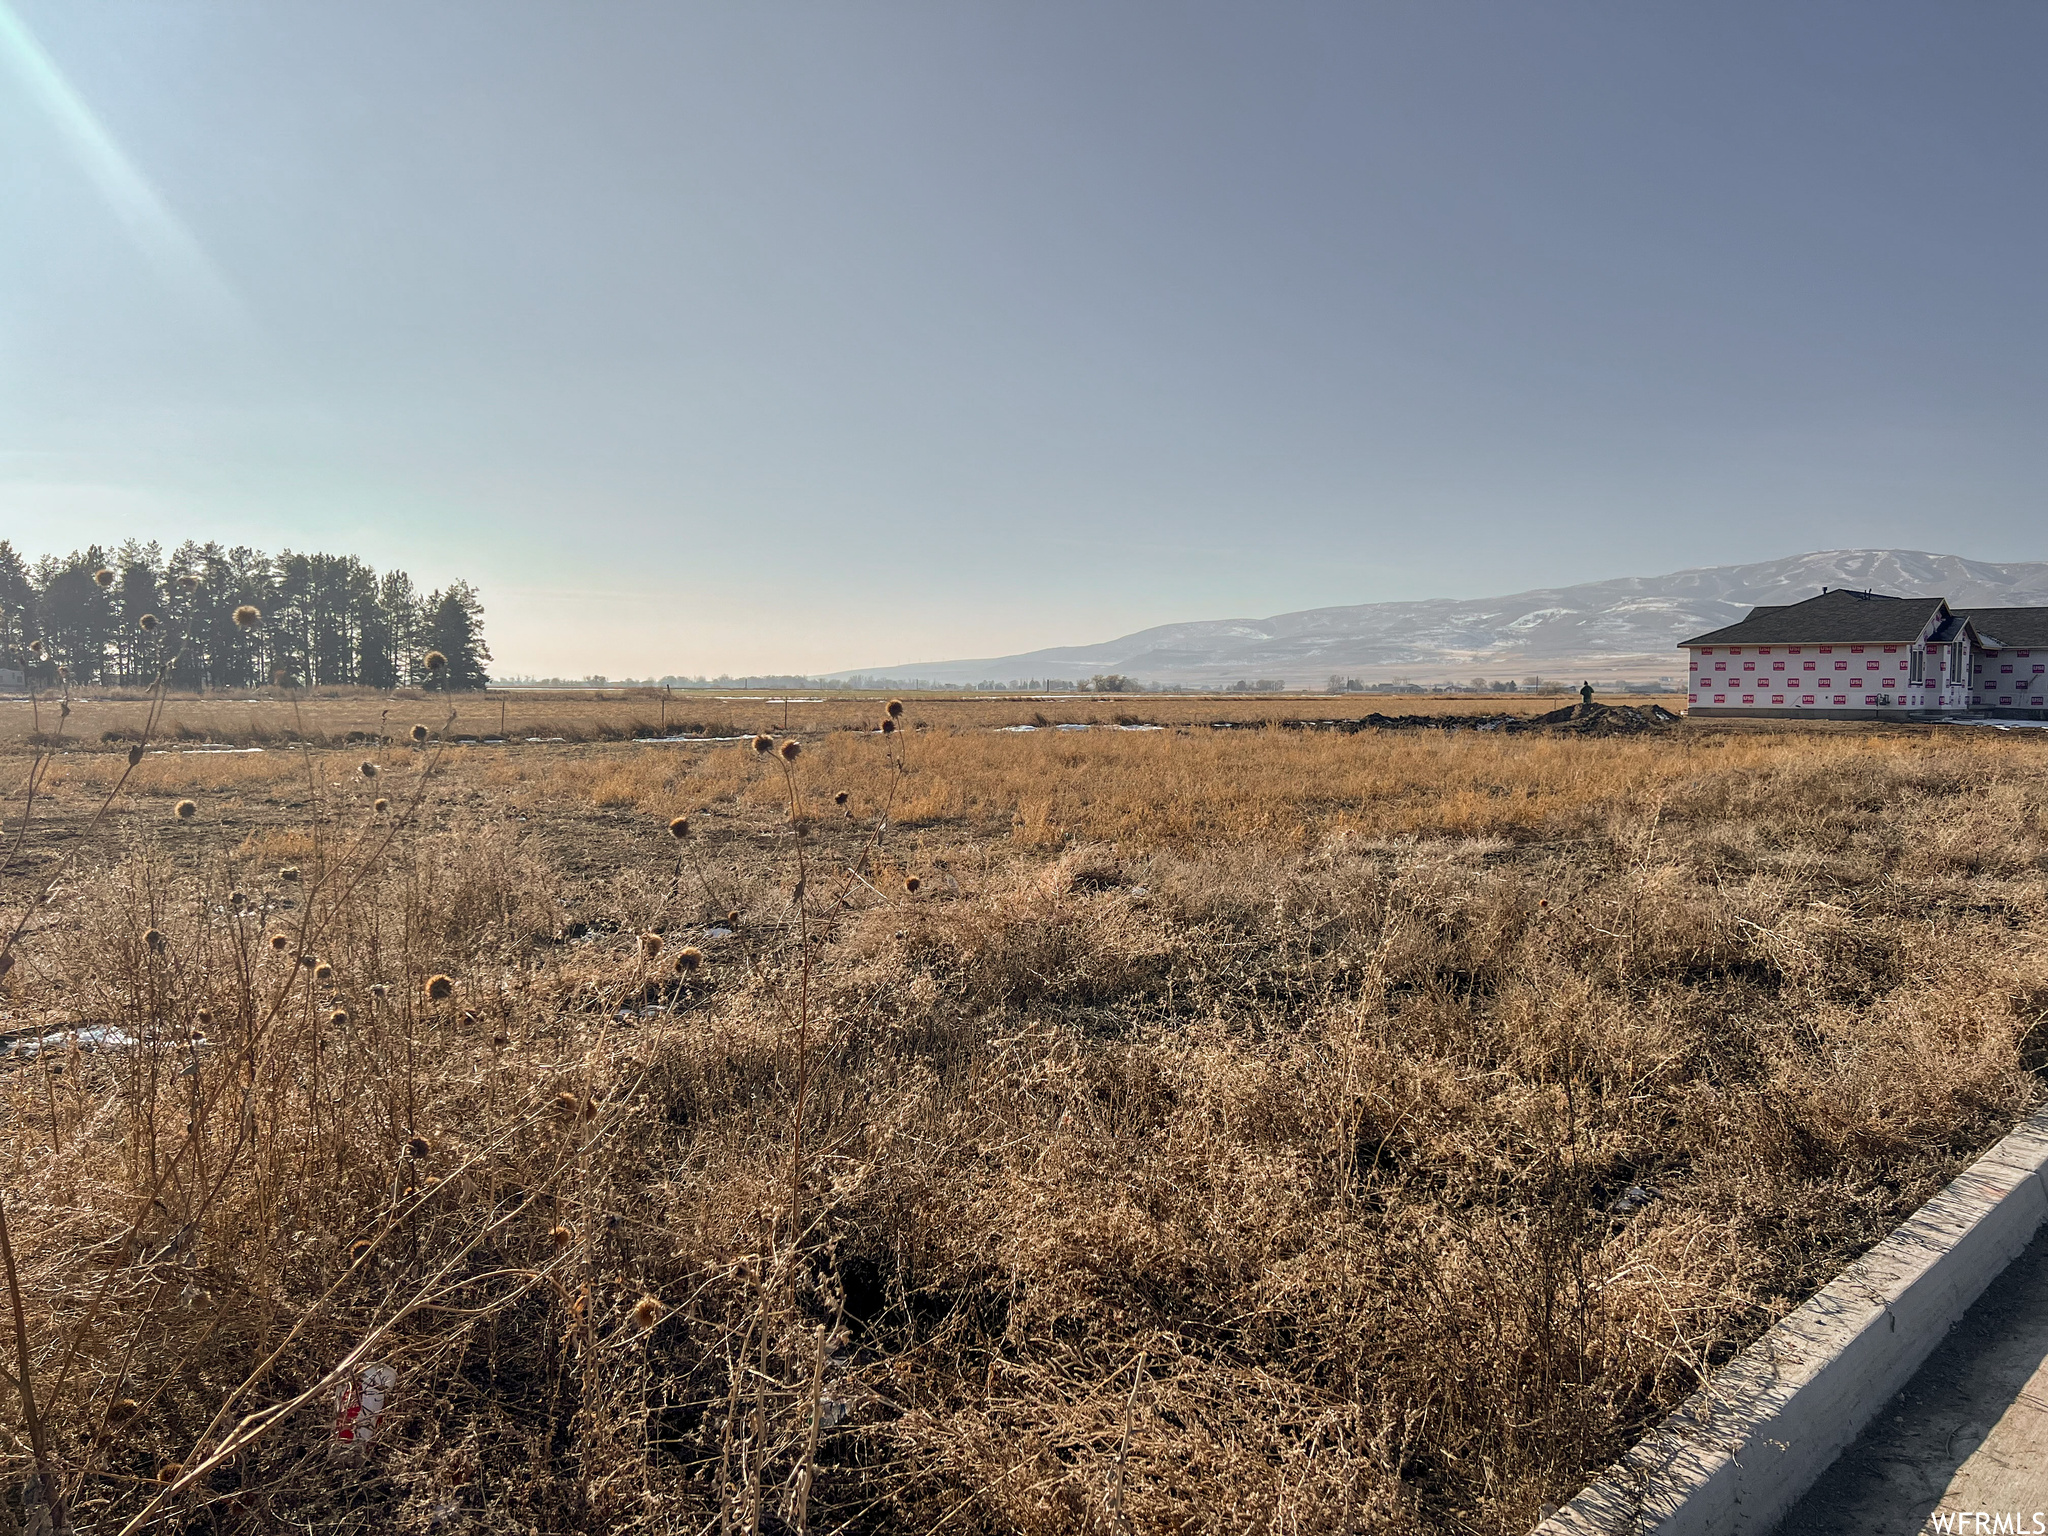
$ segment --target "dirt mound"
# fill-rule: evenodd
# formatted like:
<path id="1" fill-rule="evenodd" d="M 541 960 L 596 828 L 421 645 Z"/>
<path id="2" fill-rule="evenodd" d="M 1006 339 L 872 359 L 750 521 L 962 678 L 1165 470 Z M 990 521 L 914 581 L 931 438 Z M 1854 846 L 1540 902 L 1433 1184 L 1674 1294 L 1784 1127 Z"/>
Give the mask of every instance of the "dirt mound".
<path id="1" fill-rule="evenodd" d="M 1532 729 L 1598 736 L 1639 734 L 1674 724 L 1680 717 L 1660 706 L 1613 706 L 1596 703 L 1589 706 L 1573 705 L 1533 717 L 1505 714 L 1442 714 L 1387 716 L 1377 712 L 1352 719 L 1288 720 L 1280 722 L 1284 729 L 1325 730 L 1349 735 L 1368 730 L 1423 730 L 1521 733 Z M 1214 729 L 1244 728 L 1234 722 L 1216 721 Z"/>
<path id="2" fill-rule="evenodd" d="M 1612 706 L 1596 703 L 1583 706 L 1571 706 L 1518 722 L 1515 729 L 1544 728 L 1598 736 L 1642 733 L 1675 723 L 1680 717 L 1659 705 L 1639 706 Z"/>

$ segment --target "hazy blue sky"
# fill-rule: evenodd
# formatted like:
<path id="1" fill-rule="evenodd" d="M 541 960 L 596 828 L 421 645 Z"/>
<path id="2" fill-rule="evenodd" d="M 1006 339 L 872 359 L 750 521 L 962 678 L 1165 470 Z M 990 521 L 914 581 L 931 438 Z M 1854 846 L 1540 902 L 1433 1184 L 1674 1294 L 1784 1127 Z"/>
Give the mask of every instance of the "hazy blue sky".
<path id="1" fill-rule="evenodd" d="M 1257 3 L 424 4 L 0 2 L 0 533 L 33 552 L 132 535 L 326 548 L 482 586 L 500 670 L 621 674 L 863 666 L 1096 640 L 1152 623 L 1391 598 L 1476 594 L 1852 545 L 1907 545 L 1993 559 L 2048 558 L 2048 6 L 2037 4 Z"/>

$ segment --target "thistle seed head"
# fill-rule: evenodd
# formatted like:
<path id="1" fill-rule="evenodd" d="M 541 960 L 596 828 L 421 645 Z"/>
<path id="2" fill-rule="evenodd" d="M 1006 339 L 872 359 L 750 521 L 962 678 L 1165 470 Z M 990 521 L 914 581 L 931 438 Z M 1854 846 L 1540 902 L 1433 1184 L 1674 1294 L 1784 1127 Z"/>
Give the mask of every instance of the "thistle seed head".
<path id="1" fill-rule="evenodd" d="M 843 807 L 847 805 L 849 800 L 849 791 L 841 790 L 834 794 L 833 798 L 833 802 L 835 806 Z"/>
<path id="2" fill-rule="evenodd" d="M 893 719 L 900 719 L 904 712 L 904 705 L 900 699 L 891 699 L 886 706 L 886 714 Z"/>
<path id="3" fill-rule="evenodd" d="M 373 812 L 380 814 L 385 813 L 389 807 L 389 802 L 387 798 L 379 797 L 373 801 Z"/>
<path id="4" fill-rule="evenodd" d="M 567 1248 L 574 1240 L 573 1230 L 565 1225 L 557 1225 L 550 1229 L 547 1235 L 550 1248 L 558 1252 Z"/>
<path id="5" fill-rule="evenodd" d="M 905 878 L 903 883 L 906 893 L 914 895 L 921 888 L 921 881 L 919 877 L 913 875 Z"/>
<path id="6" fill-rule="evenodd" d="M 792 763 L 800 756 L 801 748 L 800 743 L 793 739 L 784 739 L 779 748 L 779 754 L 784 762 Z"/>
<path id="7" fill-rule="evenodd" d="M 652 1295 L 643 1295 L 631 1309 L 630 1317 L 635 1328 L 643 1332 L 652 1328 L 662 1319 L 666 1310 L 662 1302 Z"/>
<path id="8" fill-rule="evenodd" d="M 766 755 L 774 749 L 773 739 L 765 733 L 755 735 L 752 745 L 757 754 Z"/>
<path id="9" fill-rule="evenodd" d="M 178 820 L 185 821 L 193 819 L 196 815 L 197 807 L 195 802 L 190 799 L 182 799 L 175 804 L 174 815 Z"/>
<path id="10" fill-rule="evenodd" d="M 451 977 L 445 974 L 434 974 L 427 979 L 424 990 L 427 998 L 432 1001 L 446 1000 L 452 996 L 454 989 L 454 983 Z"/>
<path id="11" fill-rule="evenodd" d="M 233 622 L 237 627 L 245 630 L 255 628 L 261 621 L 262 615 L 254 605 L 244 604 L 236 607 L 233 613 Z"/>
<path id="12" fill-rule="evenodd" d="M 664 945 L 664 940 L 661 934 L 653 932 L 645 932 L 640 935 L 639 947 L 642 958 L 653 959 L 659 955 Z"/>
<path id="13" fill-rule="evenodd" d="M 102 567 L 94 571 L 92 578 L 95 583 L 103 590 L 111 589 L 115 580 L 115 574 L 110 568 Z"/>
<path id="14" fill-rule="evenodd" d="M 288 936 L 282 933 L 271 935 L 270 944 L 273 951 L 282 952 L 289 948 L 290 940 Z"/>
<path id="15" fill-rule="evenodd" d="M 689 837 L 690 827 L 687 816 L 676 816 L 668 822 L 668 831 L 671 836 L 679 841 Z"/>
<path id="16" fill-rule="evenodd" d="M 151 951 L 160 953 L 167 947 L 168 941 L 165 935 L 158 929 L 151 927 L 143 934 L 143 940 L 145 944 Z"/>
<path id="17" fill-rule="evenodd" d="M 416 723 L 410 730 L 410 739 L 416 744 L 424 744 L 428 738 L 428 731 L 425 725 Z"/>
<path id="18" fill-rule="evenodd" d="M 145 613 L 139 617 L 137 624 L 139 630 L 146 633 L 155 631 L 159 626 L 159 619 L 152 613 Z"/>
<path id="19" fill-rule="evenodd" d="M 346 1009 L 337 1007 L 331 1011 L 328 1020 L 330 1026 L 336 1028 L 345 1027 L 349 1021 L 349 1015 Z"/>
<path id="20" fill-rule="evenodd" d="M 375 779 L 379 773 L 379 766 L 373 761 L 365 760 L 359 764 L 359 772 L 366 779 Z"/>
<path id="21" fill-rule="evenodd" d="M 315 981 L 322 983 L 332 983 L 335 974 L 333 966 L 326 962 L 320 962 L 314 968 Z"/>
<path id="22" fill-rule="evenodd" d="M 438 650 L 429 650 L 423 658 L 425 667 L 430 674 L 438 674 L 446 670 L 448 664 L 446 656 Z"/>
<path id="23" fill-rule="evenodd" d="M 427 1139 L 418 1135 L 414 1135 L 407 1140 L 405 1148 L 407 1155 L 414 1159 L 423 1159 L 431 1155 L 432 1147 Z"/>
<path id="24" fill-rule="evenodd" d="M 881 722 L 880 729 L 883 734 L 893 734 L 897 729 L 897 724 L 894 718 L 886 717 Z"/>
<path id="25" fill-rule="evenodd" d="M 703 953 L 693 945 L 679 950 L 675 959 L 675 968 L 679 973 L 687 975 L 695 972 L 701 968 L 704 958 Z"/>

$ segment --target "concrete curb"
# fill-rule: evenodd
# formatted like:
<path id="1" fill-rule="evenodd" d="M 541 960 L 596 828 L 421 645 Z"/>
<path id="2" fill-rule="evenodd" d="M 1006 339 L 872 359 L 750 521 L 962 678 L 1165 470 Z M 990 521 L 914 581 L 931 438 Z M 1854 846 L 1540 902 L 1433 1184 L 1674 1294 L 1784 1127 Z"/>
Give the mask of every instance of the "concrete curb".
<path id="1" fill-rule="evenodd" d="M 1997 1274 L 2025 1249 L 2048 1214 L 2048 1113 L 2026 1121 L 1861 1259 L 1745 1350 L 1631 1452 L 1538 1528 L 1536 1536 L 1768 1536 L 1788 1511 L 1907 1381 Z"/>

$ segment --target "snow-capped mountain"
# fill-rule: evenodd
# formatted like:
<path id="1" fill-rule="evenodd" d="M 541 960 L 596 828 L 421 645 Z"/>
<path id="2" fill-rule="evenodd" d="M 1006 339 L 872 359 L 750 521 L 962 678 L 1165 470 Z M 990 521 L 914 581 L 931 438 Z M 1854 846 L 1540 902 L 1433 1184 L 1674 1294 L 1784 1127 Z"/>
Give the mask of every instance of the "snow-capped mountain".
<path id="1" fill-rule="evenodd" d="M 1916 550 L 1849 550 L 1811 553 L 1774 561 L 1686 570 L 1660 576 L 1619 579 L 1483 599 L 1377 603 L 1307 610 L 1265 618 L 1204 621 L 1159 626 L 1095 645 L 1057 647 L 1004 657 L 906 664 L 843 674 L 962 683 L 1040 678 L 1080 680 L 1107 672 L 1149 681 L 1202 685 L 1246 679 L 1284 679 L 1289 687 L 1321 687 L 1332 674 L 1374 680 L 1407 677 L 1419 681 L 1587 672 L 1602 678 L 1653 679 L 1682 673 L 1679 640 L 1741 619 L 1754 605 L 1790 602 L 1842 586 L 1906 595 L 1942 595 L 1958 607 L 2048 605 L 2048 563 L 1993 563 Z"/>

